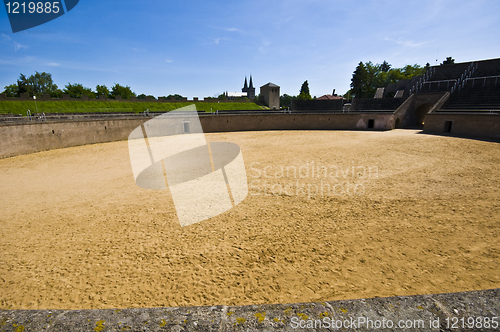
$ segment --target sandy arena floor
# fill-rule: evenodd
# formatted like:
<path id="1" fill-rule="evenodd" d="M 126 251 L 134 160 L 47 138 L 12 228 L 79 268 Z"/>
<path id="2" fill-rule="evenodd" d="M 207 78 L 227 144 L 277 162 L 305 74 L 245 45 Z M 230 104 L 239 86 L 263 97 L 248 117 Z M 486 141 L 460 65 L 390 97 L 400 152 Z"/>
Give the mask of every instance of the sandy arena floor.
<path id="1" fill-rule="evenodd" d="M 72 309 L 210 305 L 219 304 L 234 305 L 301 302 L 466 291 L 500 287 L 500 143 L 425 135 L 411 130 L 395 130 L 387 132 L 302 131 L 207 134 L 207 140 L 235 142 L 241 147 L 247 170 L 250 195 L 236 208 L 209 220 L 183 228 L 179 225 L 169 191 L 144 190 L 135 185 L 130 166 L 127 142 L 100 144 L 45 152 L 0 160 L 0 309 Z"/>

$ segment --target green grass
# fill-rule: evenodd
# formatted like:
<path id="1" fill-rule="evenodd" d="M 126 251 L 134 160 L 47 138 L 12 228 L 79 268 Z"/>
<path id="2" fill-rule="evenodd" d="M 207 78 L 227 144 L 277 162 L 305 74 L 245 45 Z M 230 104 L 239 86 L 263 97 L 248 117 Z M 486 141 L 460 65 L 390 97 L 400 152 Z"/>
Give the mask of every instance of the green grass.
<path id="1" fill-rule="evenodd" d="M 35 101 L 0 101 L 0 113 L 7 114 L 19 114 L 25 116 L 28 109 L 30 109 L 32 114 L 37 113 L 87 113 L 122 112 L 141 113 L 147 109 L 151 112 L 165 112 L 193 104 L 188 102 L 162 103 L 134 102 L 106 101 L 37 101 L 35 106 Z M 203 111 L 207 112 L 219 110 L 255 110 L 268 109 L 251 102 L 226 102 L 222 103 L 212 102 L 200 102 L 195 104 L 198 111 Z"/>

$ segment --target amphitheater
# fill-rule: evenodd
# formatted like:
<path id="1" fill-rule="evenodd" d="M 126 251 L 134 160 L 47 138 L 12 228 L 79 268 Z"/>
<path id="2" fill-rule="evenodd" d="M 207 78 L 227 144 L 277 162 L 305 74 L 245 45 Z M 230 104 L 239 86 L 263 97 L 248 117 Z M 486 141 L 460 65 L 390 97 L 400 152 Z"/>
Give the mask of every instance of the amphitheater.
<path id="1" fill-rule="evenodd" d="M 240 331 L 290 331 L 303 328 L 319 331 L 338 329 L 332 323 L 353 320 L 424 322 L 420 330 L 456 330 L 449 322 L 480 316 L 486 330 L 500 314 L 500 273 L 499 267 L 500 181 L 500 59 L 430 67 L 424 76 L 379 90 L 377 98 L 354 99 L 348 107 L 337 101 L 297 103 L 291 112 L 221 112 L 217 114 L 198 114 L 208 142 L 232 142 L 241 146 L 250 190 L 245 200 L 231 210 L 197 224 L 180 227 L 170 192 L 145 190 L 134 184 L 126 138 L 135 129 L 155 114 L 83 117 L 47 114 L 45 122 L 3 117 L 0 127 L 1 204 L 0 331 Z M 356 325 L 343 329 L 370 330 L 369 325 Z M 392 91 L 397 98 L 383 98 Z"/>

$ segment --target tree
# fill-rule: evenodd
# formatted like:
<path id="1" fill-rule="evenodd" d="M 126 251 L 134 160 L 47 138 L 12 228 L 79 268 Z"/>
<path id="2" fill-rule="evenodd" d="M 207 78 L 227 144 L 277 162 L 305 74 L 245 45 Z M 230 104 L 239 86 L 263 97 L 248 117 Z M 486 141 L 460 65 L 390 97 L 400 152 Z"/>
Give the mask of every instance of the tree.
<path id="1" fill-rule="evenodd" d="M 383 63 L 374 65 L 372 62 L 360 62 L 354 71 L 351 83 L 351 89 L 347 94 L 360 98 L 372 98 L 374 95 L 377 88 L 386 86 L 391 83 L 395 83 L 401 80 L 410 79 L 416 76 L 424 74 L 426 69 L 416 64 L 414 65 L 408 65 L 402 68 L 391 68 L 391 65 L 384 61 Z"/>
<path id="2" fill-rule="evenodd" d="M 82 95 L 86 95 L 90 98 L 95 98 L 95 93 L 89 88 L 84 87 L 82 84 L 74 84 L 68 83 L 63 90 L 64 95 L 65 94 L 69 94 L 71 98 L 81 98 Z"/>
<path id="3" fill-rule="evenodd" d="M 354 72 L 352 77 L 350 86 L 351 86 L 352 93 L 355 97 L 362 98 L 365 93 L 368 77 L 368 73 L 365 66 L 361 61 L 356 68 Z"/>
<path id="4" fill-rule="evenodd" d="M 29 81 L 27 77 L 23 74 L 21 73 L 19 78 L 17 81 L 18 88 L 18 92 L 19 96 L 23 93 L 29 93 L 30 97 L 33 97 L 34 89 L 32 88 L 29 89 L 32 91 L 28 92 L 29 85 Z"/>
<path id="5" fill-rule="evenodd" d="M 384 60 L 384 61 L 380 66 L 380 70 L 383 72 L 388 72 L 390 70 L 391 66 L 389 63 Z"/>
<path id="6" fill-rule="evenodd" d="M 96 98 L 100 98 L 98 97 L 102 95 L 108 98 L 110 97 L 110 92 L 106 85 L 96 85 Z"/>
<path id="7" fill-rule="evenodd" d="M 298 95 L 297 99 L 302 100 L 310 100 L 312 99 L 310 94 L 309 87 L 307 79 L 302 85 L 300 91 L 299 95 Z"/>
<path id="8" fill-rule="evenodd" d="M 116 98 L 117 96 L 121 96 L 123 100 L 124 99 L 129 99 L 133 96 L 135 97 L 136 95 L 130 88 L 129 86 L 122 86 L 116 83 L 115 84 L 114 86 L 113 86 L 110 94 L 112 98 Z"/>
<path id="9" fill-rule="evenodd" d="M 291 107 L 293 100 L 295 100 L 298 98 L 295 96 L 291 96 L 287 94 L 283 94 L 285 95 L 280 96 L 280 106 L 284 108 Z"/>
<path id="10" fill-rule="evenodd" d="M 50 73 L 42 72 L 43 73 L 35 72 L 35 74 L 28 77 L 21 73 L 19 79 L 17 80 L 18 92 L 19 96 L 22 93 L 28 93 L 30 97 L 35 96 L 39 97 L 43 94 L 48 94 L 52 97 L 60 97 L 62 92 L 58 88 L 56 84 L 54 84 Z"/>
<path id="11" fill-rule="evenodd" d="M 184 97 L 181 95 L 177 94 L 171 95 L 171 94 L 166 97 L 167 99 L 171 99 L 172 98 L 174 100 L 184 100 Z M 218 97 L 223 96 L 225 97 L 225 95 L 221 95 Z"/>
<path id="12" fill-rule="evenodd" d="M 16 84 L 10 84 L 12 85 L 5 86 L 4 89 L 5 89 L 2 93 L 6 94 L 7 97 L 19 97 L 19 86 Z"/>
<path id="13" fill-rule="evenodd" d="M 440 64 L 443 65 L 453 64 L 455 63 L 455 59 L 454 59 L 451 57 L 447 57 L 445 61 L 442 61 L 444 62 Z"/>
<path id="14" fill-rule="evenodd" d="M 147 99 L 152 100 L 156 100 L 156 99 L 153 95 L 149 95 L 141 94 L 137 96 L 137 99 L 141 100 L 145 100 Z"/>

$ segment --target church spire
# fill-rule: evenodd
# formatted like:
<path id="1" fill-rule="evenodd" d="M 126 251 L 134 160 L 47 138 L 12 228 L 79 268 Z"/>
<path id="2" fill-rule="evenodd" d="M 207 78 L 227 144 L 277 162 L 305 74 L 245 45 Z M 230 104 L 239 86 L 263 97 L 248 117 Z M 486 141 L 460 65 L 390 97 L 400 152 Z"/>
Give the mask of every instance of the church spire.
<path id="1" fill-rule="evenodd" d="M 242 90 L 244 92 L 246 92 L 248 90 L 247 77 L 245 76 L 244 86 Z"/>
<path id="2" fill-rule="evenodd" d="M 249 88 L 253 88 L 252 77 L 252 75 L 250 75 L 250 79 Z"/>

